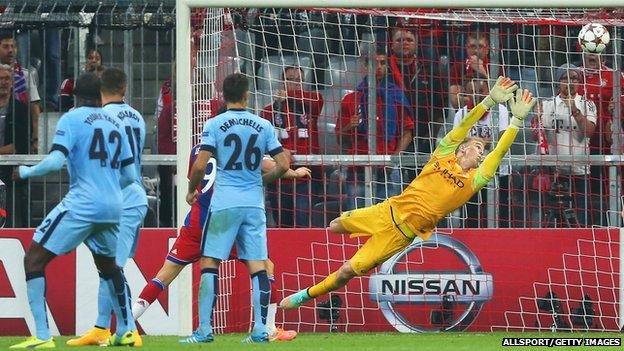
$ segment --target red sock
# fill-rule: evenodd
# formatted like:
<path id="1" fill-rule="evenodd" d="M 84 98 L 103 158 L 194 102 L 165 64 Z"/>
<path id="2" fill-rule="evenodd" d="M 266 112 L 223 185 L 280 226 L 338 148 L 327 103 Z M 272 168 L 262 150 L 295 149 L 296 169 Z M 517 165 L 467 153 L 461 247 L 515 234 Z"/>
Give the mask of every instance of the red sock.
<path id="1" fill-rule="evenodd" d="M 158 280 L 159 279 L 154 278 L 146 285 L 140 294 L 139 298 L 144 300 L 151 304 L 157 299 L 159 295 L 165 288 L 164 284 Z"/>
<path id="2" fill-rule="evenodd" d="M 270 303 L 279 303 L 280 299 L 278 293 L 278 284 L 274 277 L 273 279 L 270 279 L 271 292 L 270 299 Z"/>

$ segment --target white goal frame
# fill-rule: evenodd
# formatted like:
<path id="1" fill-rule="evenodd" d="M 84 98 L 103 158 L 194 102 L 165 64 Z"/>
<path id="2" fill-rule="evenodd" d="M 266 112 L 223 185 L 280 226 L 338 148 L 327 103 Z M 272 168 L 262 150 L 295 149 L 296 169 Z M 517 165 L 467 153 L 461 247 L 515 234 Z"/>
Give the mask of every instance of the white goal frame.
<path id="1" fill-rule="evenodd" d="M 177 228 L 182 222 L 189 208 L 185 201 L 187 181 L 187 164 L 192 146 L 192 115 L 191 44 L 191 8 L 222 7 L 233 8 L 249 6 L 249 1 L 239 0 L 176 0 L 176 93 L 177 116 L 183 116 L 177 119 L 177 175 L 175 179 L 177 186 Z M 418 4 L 418 8 L 596 8 L 596 2 L 588 0 L 552 0 L 546 3 L 542 0 L 525 0 L 521 1 L 501 0 L 492 1 L 482 0 L 466 0 L 459 4 L 454 0 L 430 0 Z M 261 0 L 253 3 L 253 7 L 301 8 L 377 8 L 381 5 L 378 0 L 367 0 L 336 1 L 328 0 Z M 186 335 L 192 333 L 192 289 L 188 289 L 192 282 L 191 269 L 185 269 L 179 276 L 179 335 Z M 624 326 L 624 260 L 620 260 L 620 294 L 619 314 L 620 326 Z M 382 4 L 386 8 L 409 8 L 415 5 L 412 0 L 394 0 L 390 3 Z M 621 0 L 602 0 L 600 8 L 621 7 Z M 620 231 L 620 257 L 624 257 L 624 227 Z M 377 156 L 376 162 L 385 163 L 389 161 L 389 157 Z M 613 155 L 613 162 L 621 162 L 624 157 Z M 327 155 L 329 159 L 338 157 L 340 155 Z M 320 163 L 315 158 L 311 163 Z M 370 162 L 372 156 L 365 156 Z"/>

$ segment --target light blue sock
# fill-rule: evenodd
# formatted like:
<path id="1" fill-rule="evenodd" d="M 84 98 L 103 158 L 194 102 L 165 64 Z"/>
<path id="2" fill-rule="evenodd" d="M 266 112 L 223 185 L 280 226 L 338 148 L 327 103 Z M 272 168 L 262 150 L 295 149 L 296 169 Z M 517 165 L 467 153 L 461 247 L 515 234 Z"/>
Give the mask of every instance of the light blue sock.
<path id="1" fill-rule="evenodd" d="M 211 335 L 213 331 L 212 326 L 212 317 L 217 295 L 218 295 L 218 269 L 210 268 L 204 268 L 202 271 L 199 292 L 199 300 L 198 304 L 199 310 L 199 321 L 200 323 L 198 329 L 203 336 Z"/>
<path id="2" fill-rule="evenodd" d="M 122 335 L 129 331 L 132 331 L 136 329 L 135 322 L 131 312 L 130 295 L 130 290 L 127 284 L 124 276 L 122 270 L 118 270 L 110 276 L 102 276 L 106 282 L 109 289 L 110 299 L 116 318 L 116 335 Z"/>
<path id="3" fill-rule="evenodd" d="M 266 321 L 267 319 L 268 307 L 270 300 L 270 283 L 266 271 L 262 270 L 251 275 L 252 282 L 254 325 L 252 334 L 256 335 L 260 335 L 267 332 Z"/>
<path id="4" fill-rule="evenodd" d="M 36 332 L 36 338 L 43 340 L 47 340 L 51 337 L 48 324 L 45 295 L 46 289 L 46 281 L 44 272 L 34 272 L 26 274 L 27 294 L 32 313 L 35 320 Z"/>
<path id="5" fill-rule="evenodd" d="M 98 296 L 98 315 L 95 326 L 105 329 L 109 329 L 111 324 L 111 316 L 113 309 L 109 287 L 105 280 L 100 276 L 100 280 Z"/>

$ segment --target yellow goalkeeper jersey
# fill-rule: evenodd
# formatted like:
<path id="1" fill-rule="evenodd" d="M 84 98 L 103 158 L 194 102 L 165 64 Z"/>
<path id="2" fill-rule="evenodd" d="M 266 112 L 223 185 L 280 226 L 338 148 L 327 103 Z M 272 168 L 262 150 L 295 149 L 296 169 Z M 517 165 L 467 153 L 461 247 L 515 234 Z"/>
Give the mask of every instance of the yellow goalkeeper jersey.
<path id="1" fill-rule="evenodd" d="M 466 172 L 458 165 L 455 152 L 438 158 L 435 154 L 425 166 L 417 178 L 413 180 L 401 194 L 390 198 L 389 203 L 403 222 L 407 224 L 412 230 L 424 240 L 430 236 L 432 230 L 443 217 L 469 200 L 478 189 L 473 189 L 474 180 L 477 173 L 477 168 Z"/>
<path id="2" fill-rule="evenodd" d="M 400 195 L 389 198 L 389 203 L 401 222 L 407 224 L 414 233 L 424 240 L 429 238 L 438 221 L 470 199 L 476 192 L 487 184 L 493 177 L 504 156 L 509 149 L 518 132 L 518 127 L 511 125 L 506 129 L 495 147 L 478 168 L 466 171 L 459 165 L 455 151 L 464 139 L 469 129 L 484 113 L 487 109 L 481 104 L 473 108 L 460 125 L 456 127 L 444 137 L 421 172 Z"/>

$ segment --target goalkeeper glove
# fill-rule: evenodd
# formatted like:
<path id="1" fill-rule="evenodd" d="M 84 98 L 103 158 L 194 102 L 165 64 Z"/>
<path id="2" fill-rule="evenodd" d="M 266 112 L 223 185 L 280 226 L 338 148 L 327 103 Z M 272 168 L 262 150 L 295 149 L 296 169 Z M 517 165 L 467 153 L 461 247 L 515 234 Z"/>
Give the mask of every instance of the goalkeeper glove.
<path id="1" fill-rule="evenodd" d="M 510 78 L 499 76 L 495 84 L 491 90 L 489 94 L 483 101 L 484 104 L 488 109 L 491 108 L 498 103 L 504 103 L 513 97 L 513 92 L 519 88 Z"/>
<path id="2" fill-rule="evenodd" d="M 536 103 L 538 99 L 533 98 L 532 93 L 526 89 L 518 89 L 516 93 L 516 97 L 510 100 L 510 109 L 513 117 L 510 122 L 513 125 L 521 129 L 524 125 L 524 120 L 528 114 L 532 109 Z"/>

